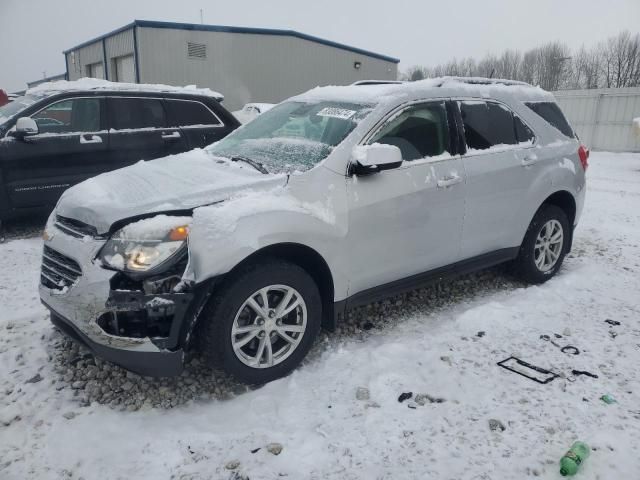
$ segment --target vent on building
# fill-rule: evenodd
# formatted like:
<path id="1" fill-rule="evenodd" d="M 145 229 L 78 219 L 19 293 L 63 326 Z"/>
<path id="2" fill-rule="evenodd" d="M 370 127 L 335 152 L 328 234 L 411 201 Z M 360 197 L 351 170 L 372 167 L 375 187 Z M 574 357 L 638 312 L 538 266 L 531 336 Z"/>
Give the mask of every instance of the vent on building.
<path id="1" fill-rule="evenodd" d="M 187 42 L 188 58 L 206 59 L 206 45 L 197 43 Z"/>

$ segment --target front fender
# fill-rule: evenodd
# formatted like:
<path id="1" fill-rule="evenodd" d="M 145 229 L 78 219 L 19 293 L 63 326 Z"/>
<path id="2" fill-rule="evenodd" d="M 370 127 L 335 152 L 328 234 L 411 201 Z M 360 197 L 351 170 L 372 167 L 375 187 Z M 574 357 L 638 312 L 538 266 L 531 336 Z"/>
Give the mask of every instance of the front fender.
<path id="1" fill-rule="evenodd" d="M 285 187 L 268 192 L 247 192 L 220 204 L 195 209 L 189 239 L 189 264 L 185 277 L 199 283 L 228 272 L 250 255 L 268 246 L 285 243 L 296 243 L 312 248 L 324 258 L 332 273 L 336 295 L 347 290 L 347 275 L 339 266 L 338 257 L 342 254 L 347 231 L 345 213 L 333 207 L 330 197 L 324 201 L 306 202 L 296 197 Z"/>

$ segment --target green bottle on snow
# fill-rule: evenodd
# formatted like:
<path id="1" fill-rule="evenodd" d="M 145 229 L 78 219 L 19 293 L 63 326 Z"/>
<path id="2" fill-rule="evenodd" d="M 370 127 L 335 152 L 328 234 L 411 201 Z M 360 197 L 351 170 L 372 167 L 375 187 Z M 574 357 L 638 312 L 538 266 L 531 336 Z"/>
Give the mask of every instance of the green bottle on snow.
<path id="1" fill-rule="evenodd" d="M 560 460 L 560 473 L 564 476 L 572 476 L 576 474 L 580 466 L 588 457 L 590 453 L 590 447 L 586 444 L 577 440 Z"/>

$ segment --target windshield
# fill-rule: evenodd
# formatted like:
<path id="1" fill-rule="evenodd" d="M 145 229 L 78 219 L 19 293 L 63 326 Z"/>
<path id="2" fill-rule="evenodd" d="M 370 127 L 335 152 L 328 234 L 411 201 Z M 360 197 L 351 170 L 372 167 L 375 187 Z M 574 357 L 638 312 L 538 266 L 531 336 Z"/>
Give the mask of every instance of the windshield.
<path id="1" fill-rule="evenodd" d="M 315 166 L 329 155 L 334 147 L 338 145 L 373 108 L 369 105 L 323 101 L 311 103 L 292 101 L 278 105 L 207 149 L 212 154 L 227 158 L 259 162 L 271 173 L 283 173 L 293 171 L 305 171 Z"/>
<path id="2" fill-rule="evenodd" d="M 27 96 L 16 97 L 13 101 L 9 103 L 4 106 L 0 107 L 0 124 L 4 123 L 5 121 L 19 113 L 37 101 L 39 98 L 31 95 L 25 95 Z"/>

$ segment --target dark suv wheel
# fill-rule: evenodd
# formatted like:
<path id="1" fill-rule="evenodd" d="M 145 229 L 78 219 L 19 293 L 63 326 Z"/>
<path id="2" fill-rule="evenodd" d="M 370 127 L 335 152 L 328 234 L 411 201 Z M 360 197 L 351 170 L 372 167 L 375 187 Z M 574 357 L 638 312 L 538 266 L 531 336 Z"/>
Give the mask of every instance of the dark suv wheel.
<path id="1" fill-rule="evenodd" d="M 201 351 L 213 366 L 222 366 L 226 371 L 245 383 L 262 384 L 286 375 L 298 365 L 309 351 L 320 329 L 322 313 L 322 305 L 319 290 L 312 278 L 305 270 L 294 264 L 279 260 L 268 260 L 251 265 L 231 274 L 219 291 L 215 292 L 205 309 L 200 320 L 203 324 L 199 331 Z"/>
<path id="2" fill-rule="evenodd" d="M 570 237 L 570 226 L 567 216 L 563 210 L 555 205 L 544 204 L 536 213 L 528 228 L 515 263 L 516 274 L 529 283 L 538 284 L 545 282 L 555 275 L 562 265 Z"/>

